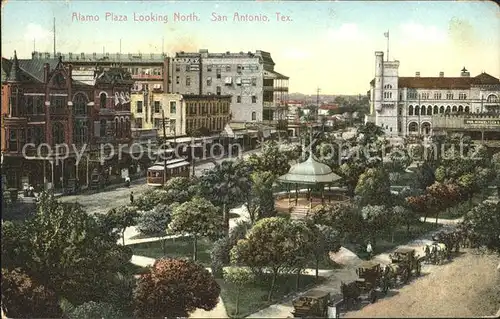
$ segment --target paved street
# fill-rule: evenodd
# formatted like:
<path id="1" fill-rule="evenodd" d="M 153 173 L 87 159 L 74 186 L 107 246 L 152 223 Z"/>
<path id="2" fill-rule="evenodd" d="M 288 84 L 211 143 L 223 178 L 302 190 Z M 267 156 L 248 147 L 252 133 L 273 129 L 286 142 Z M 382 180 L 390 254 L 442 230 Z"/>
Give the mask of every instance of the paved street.
<path id="1" fill-rule="evenodd" d="M 147 186 L 145 177 L 132 182 L 132 185 L 128 188 L 124 186 L 111 190 L 94 193 L 87 193 L 69 196 L 61 196 L 59 199 L 63 202 L 77 202 L 83 206 L 90 213 L 104 213 L 112 208 L 128 204 L 130 201 L 130 193 L 133 192 L 135 197 L 136 198 L 147 190 L 151 188 L 151 186 Z M 200 176 L 205 170 L 213 168 L 214 164 L 211 162 L 206 162 L 195 166 L 195 175 Z M 257 153 L 261 150 L 259 149 L 244 153 L 244 158 L 248 157 L 252 154 Z M 225 160 L 235 160 L 236 156 L 232 158 L 226 158 L 215 161 L 219 163 Z"/>

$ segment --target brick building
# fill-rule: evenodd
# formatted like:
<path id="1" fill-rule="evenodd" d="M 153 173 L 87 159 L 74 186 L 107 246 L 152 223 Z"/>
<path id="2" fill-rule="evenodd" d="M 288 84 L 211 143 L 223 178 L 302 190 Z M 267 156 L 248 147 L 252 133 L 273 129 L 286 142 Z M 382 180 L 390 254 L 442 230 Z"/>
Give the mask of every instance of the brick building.
<path id="1" fill-rule="evenodd" d="M 101 166 L 98 161 L 100 146 L 107 142 L 113 145 L 130 143 L 130 91 L 133 81 L 128 73 L 120 69 L 112 69 L 105 71 L 97 71 L 86 76 L 73 76 L 73 66 L 60 60 L 43 60 L 37 59 L 25 60 L 19 59 L 15 53 L 12 60 L 2 58 L 2 83 L 1 132 L 3 137 L 1 141 L 2 165 L 8 187 L 19 188 L 25 183 L 47 187 L 66 188 L 73 183 L 88 184 L 91 171 L 111 167 L 118 167 L 118 158 L 109 160 Z M 62 154 L 57 157 L 57 150 L 65 153 L 65 158 L 61 160 Z"/>

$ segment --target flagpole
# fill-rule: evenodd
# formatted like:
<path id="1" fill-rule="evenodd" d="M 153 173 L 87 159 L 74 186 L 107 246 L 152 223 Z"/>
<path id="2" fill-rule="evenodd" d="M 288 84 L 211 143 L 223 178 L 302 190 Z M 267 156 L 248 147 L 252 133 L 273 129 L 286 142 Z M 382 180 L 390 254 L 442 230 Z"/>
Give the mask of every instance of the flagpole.
<path id="1" fill-rule="evenodd" d="M 387 32 L 387 61 L 389 61 L 389 29 Z"/>

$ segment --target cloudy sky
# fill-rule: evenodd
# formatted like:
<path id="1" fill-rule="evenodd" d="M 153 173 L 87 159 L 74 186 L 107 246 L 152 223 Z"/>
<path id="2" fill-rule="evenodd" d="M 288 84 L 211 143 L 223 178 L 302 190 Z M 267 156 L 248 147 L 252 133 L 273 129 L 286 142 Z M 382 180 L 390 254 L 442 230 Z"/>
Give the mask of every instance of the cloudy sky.
<path id="1" fill-rule="evenodd" d="M 117 53 L 120 49 L 120 38 L 122 43 L 122 52 L 162 53 L 162 41 L 165 52 L 208 50 L 212 52 L 233 52 L 262 50 L 271 52 L 277 71 L 290 77 L 290 92 L 314 93 L 319 86 L 325 94 L 365 94 L 374 73 L 374 51 L 387 51 L 387 42 L 383 32 L 390 31 L 389 58 L 400 60 L 400 76 L 413 76 L 417 70 L 424 76 L 436 76 L 442 71 L 447 76 L 457 76 L 464 65 L 474 76 L 483 71 L 500 78 L 500 8 L 492 2 L 482 1 L 468 2 L 434 1 L 412 2 L 380 1 L 307 1 L 302 2 L 250 1 L 239 2 L 227 1 L 177 1 L 171 2 L 149 1 L 39 1 L 9 0 L 2 8 L 2 57 L 11 58 L 15 49 L 19 57 L 30 58 L 35 42 L 37 51 L 53 52 L 52 25 L 55 16 L 57 33 L 57 51 L 78 53 L 107 52 Z M 267 15 L 269 22 L 233 22 L 235 11 L 241 15 Z M 198 15 L 200 21 L 173 21 L 174 13 Z M 168 16 L 168 22 L 133 21 L 141 16 Z M 211 22 L 213 13 L 227 16 L 227 22 Z M 276 12 L 289 16 L 291 21 L 276 21 Z M 79 16 L 92 16 L 94 21 L 78 21 Z M 119 20 L 125 21 L 112 21 L 111 14 Z"/>

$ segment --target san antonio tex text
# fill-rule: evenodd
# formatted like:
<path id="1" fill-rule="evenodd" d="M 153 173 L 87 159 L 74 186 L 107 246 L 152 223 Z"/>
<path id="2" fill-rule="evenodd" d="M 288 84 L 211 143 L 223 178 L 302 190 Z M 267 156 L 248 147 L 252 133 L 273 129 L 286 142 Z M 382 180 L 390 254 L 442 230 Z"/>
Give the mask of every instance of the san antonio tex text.
<path id="1" fill-rule="evenodd" d="M 169 16 L 165 14 L 149 13 L 137 13 L 135 12 L 131 15 L 119 14 L 110 12 L 106 12 L 101 15 L 96 14 L 92 15 L 73 12 L 71 16 L 72 22 L 96 22 L 100 21 L 115 22 L 126 22 L 130 21 L 137 22 L 161 22 L 165 23 L 169 22 Z M 236 12 L 232 15 L 224 15 L 212 12 L 210 16 L 210 21 L 215 22 L 225 22 L 229 21 L 238 22 L 264 22 L 275 21 L 282 22 L 293 21 L 290 16 L 285 15 L 279 12 L 275 12 L 273 15 L 253 14 L 248 14 Z M 192 22 L 201 21 L 200 16 L 194 13 L 185 14 L 176 12 L 172 16 L 172 22 Z"/>

